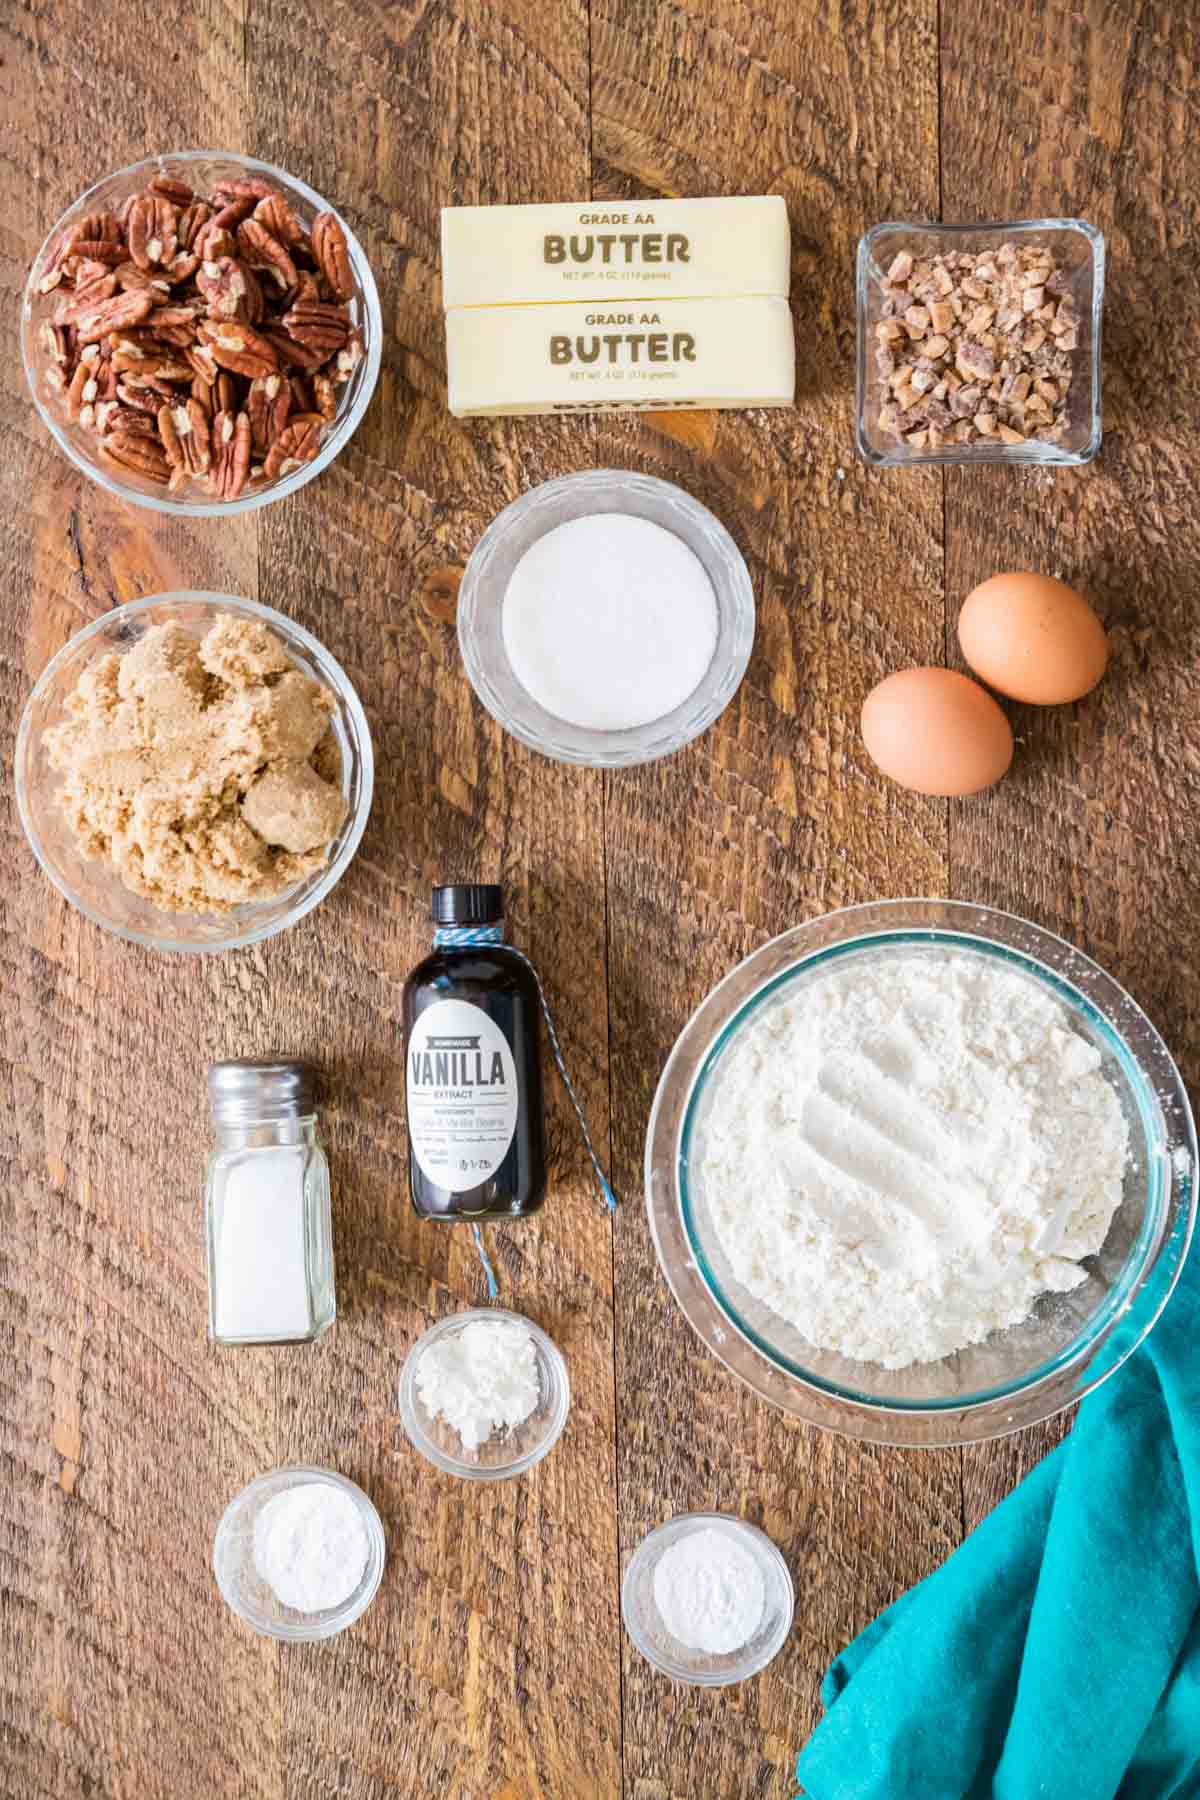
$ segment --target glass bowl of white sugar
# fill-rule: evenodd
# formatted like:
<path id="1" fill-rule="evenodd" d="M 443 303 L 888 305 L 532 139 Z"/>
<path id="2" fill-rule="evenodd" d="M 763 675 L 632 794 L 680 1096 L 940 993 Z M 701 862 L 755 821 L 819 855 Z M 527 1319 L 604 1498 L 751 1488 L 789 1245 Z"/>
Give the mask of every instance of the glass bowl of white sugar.
<path id="1" fill-rule="evenodd" d="M 230 1609 L 257 1633 L 287 1642 L 330 1638 L 354 1623 L 370 1604 L 379 1588 L 386 1558 L 386 1543 L 380 1516 L 367 1494 L 352 1481 L 332 1471 L 303 1464 L 278 1468 L 250 1481 L 227 1506 L 214 1536 L 213 1565 L 218 1587 Z"/>
<path id="2" fill-rule="evenodd" d="M 406 1435 L 417 1451 L 441 1471 L 466 1480 L 495 1481 L 522 1475 L 549 1454 L 564 1430 L 570 1409 L 570 1384 L 565 1360 L 550 1338 L 532 1320 L 497 1306 L 454 1313 L 435 1324 L 416 1341 L 404 1362 L 398 1386 L 399 1411 Z"/>
<path id="3" fill-rule="evenodd" d="M 760 948 L 710 993 L 678 1039 L 659 1084 L 647 1136 L 645 1171 L 648 1215 L 661 1267 L 687 1319 L 713 1353 L 763 1397 L 803 1420 L 867 1441 L 932 1446 L 985 1440 L 1039 1422 L 1093 1391 L 1145 1338 L 1169 1297 L 1190 1241 L 1195 1215 L 1196 1132 L 1187 1093 L 1163 1040 L 1132 998 L 1089 957 L 1035 924 L 985 907 L 944 900 L 902 900 L 850 908 L 800 925 Z"/>
<path id="4" fill-rule="evenodd" d="M 745 672 L 755 636 L 755 602 L 746 563 L 728 531 L 709 510 L 673 484 L 629 471 L 599 470 L 564 477 L 534 488 L 501 512 L 482 536 L 467 565 L 457 607 L 459 643 L 467 675 L 484 706 L 508 732 L 547 757 L 589 767 L 622 767 L 646 763 L 677 751 L 709 728 L 733 698 Z"/>
<path id="5" fill-rule="evenodd" d="M 695 1513 L 677 1516 L 649 1533 L 631 1558 L 622 1583 L 622 1618 L 633 1643 L 653 1666 L 674 1679 L 694 1685 L 716 1687 L 743 1681 L 764 1669 L 780 1651 L 792 1627 L 795 1592 L 787 1565 L 779 1550 L 762 1531 L 740 1519 L 722 1514 Z"/>

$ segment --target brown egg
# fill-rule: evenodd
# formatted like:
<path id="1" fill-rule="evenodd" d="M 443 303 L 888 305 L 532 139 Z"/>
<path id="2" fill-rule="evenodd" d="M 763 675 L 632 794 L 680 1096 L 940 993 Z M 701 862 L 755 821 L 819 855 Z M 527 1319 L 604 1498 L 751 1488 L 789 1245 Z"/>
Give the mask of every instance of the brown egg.
<path id="1" fill-rule="evenodd" d="M 959 673 L 939 668 L 914 668 L 891 675 L 878 684 L 867 697 L 862 709 L 862 731 L 866 749 L 883 774 L 903 786 L 926 795 L 955 796 L 975 793 L 997 782 L 1008 770 L 1013 756 L 1013 739 L 1008 720 L 996 701 L 979 685 Z"/>
<path id="2" fill-rule="evenodd" d="M 1107 663 L 1107 638 L 1101 622 L 1083 597 L 1058 579 L 1031 573 L 996 574 L 975 588 L 964 603 L 957 628 L 963 655 L 974 672 L 999 692 L 1017 700 L 1042 705 L 1061 704 L 1079 699 L 1100 681 Z"/>

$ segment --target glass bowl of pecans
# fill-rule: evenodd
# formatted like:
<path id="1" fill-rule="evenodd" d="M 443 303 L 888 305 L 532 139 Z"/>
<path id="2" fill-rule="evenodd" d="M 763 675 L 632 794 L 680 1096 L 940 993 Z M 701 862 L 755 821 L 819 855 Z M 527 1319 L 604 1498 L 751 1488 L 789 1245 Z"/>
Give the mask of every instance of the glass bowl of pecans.
<path id="1" fill-rule="evenodd" d="M 879 466 L 984 462 L 1075 465 L 1094 459 L 1101 443 L 1101 325 L 1105 270 L 1104 236 L 1087 222 L 1074 219 L 1035 219 L 953 226 L 897 221 L 876 225 L 860 239 L 857 263 L 857 447 L 864 460 Z"/>
<path id="2" fill-rule="evenodd" d="M 358 427 L 377 382 L 383 334 L 377 290 L 363 250 L 345 223 L 312 188 L 276 167 L 229 152 L 187 151 L 148 158 L 104 178 L 78 199 L 56 224 L 34 260 L 21 307 L 21 339 L 26 373 L 37 409 L 60 449 L 85 474 L 118 497 L 165 512 L 204 516 L 251 510 L 297 490 L 329 465 Z"/>

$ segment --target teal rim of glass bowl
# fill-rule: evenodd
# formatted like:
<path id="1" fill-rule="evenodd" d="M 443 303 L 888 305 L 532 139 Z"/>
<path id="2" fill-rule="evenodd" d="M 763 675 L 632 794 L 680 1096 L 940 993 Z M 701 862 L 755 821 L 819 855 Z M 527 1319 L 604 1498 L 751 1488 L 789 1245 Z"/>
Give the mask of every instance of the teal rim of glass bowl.
<path id="1" fill-rule="evenodd" d="M 711 1042 L 688 1093 L 677 1153 L 677 1186 L 685 1234 L 708 1292 L 737 1332 L 772 1365 L 831 1396 L 870 1408 L 906 1413 L 953 1412 L 999 1400 L 1030 1389 L 1076 1360 L 1125 1313 L 1163 1216 L 1163 1160 L 1153 1154 L 1154 1141 L 1162 1136 L 1159 1111 L 1143 1070 L 1105 1014 L 1076 987 L 1047 966 L 1005 945 L 953 930 L 877 931 L 809 954 L 753 992 Z M 775 993 L 822 966 L 880 945 L 942 945 L 997 958 L 1054 991 L 1075 1012 L 1085 1015 L 1119 1064 L 1134 1096 L 1147 1147 L 1147 1187 L 1140 1225 L 1120 1275 L 1085 1328 L 1052 1357 L 1016 1381 L 943 1399 L 886 1396 L 842 1385 L 822 1377 L 775 1349 L 746 1321 L 724 1293 L 701 1244 L 695 1223 L 687 1168 L 698 1106 L 715 1068 L 742 1027 Z M 1190 1232 L 1190 1208 L 1184 1203 L 1163 1252 L 1168 1291 L 1178 1256 L 1186 1250 Z M 1149 1282 L 1145 1300 L 1157 1312 L 1166 1299 L 1157 1281 Z M 1185 1202 L 1191 1177 L 1179 1172 Z"/>

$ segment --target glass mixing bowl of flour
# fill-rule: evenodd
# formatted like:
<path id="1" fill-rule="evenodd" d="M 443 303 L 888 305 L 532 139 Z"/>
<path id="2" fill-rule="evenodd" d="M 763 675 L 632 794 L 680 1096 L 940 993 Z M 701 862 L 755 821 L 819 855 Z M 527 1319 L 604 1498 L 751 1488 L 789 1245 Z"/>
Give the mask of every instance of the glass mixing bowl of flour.
<path id="1" fill-rule="evenodd" d="M 1186 1091 L 1166 1046 L 1134 1001 L 1095 963 L 1057 937 L 1013 916 L 959 902 L 909 900 L 859 906 L 801 925 L 760 948 L 709 994 L 679 1037 L 659 1084 L 648 1130 L 645 1169 L 648 1214 L 660 1265 L 686 1317 L 711 1351 L 760 1395 L 801 1419 L 858 1438 L 893 1444 L 940 1445 L 984 1440 L 1042 1420 L 1094 1389 L 1147 1334 L 1170 1294 L 1190 1241 L 1195 1211 L 1196 1132 Z M 975 1072 L 994 1066 L 1001 1087 L 973 1090 L 963 1070 L 922 1066 L 922 1051 L 938 1041 L 937 1008 L 952 1006 L 954 987 L 981 1048 Z M 1017 1214 L 1041 1201 L 1022 1271 L 1035 1270 L 1028 1293 L 992 1285 L 1022 1223 L 1007 1214 L 974 1238 L 989 1210 L 988 1170 L 999 1170 Z M 868 1017 L 876 1013 L 869 1077 L 847 1056 L 810 1060 L 809 1040 L 822 1019 Z M 887 998 L 898 976 L 910 977 L 931 1015 L 910 1032 L 891 1030 Z M 757 1172 L 743 1194 L 730 1152 L 729 1118 L 746 1119 L 746 1168 Z M 896 1303 L 898 1263 L 923 1298 L 916 1312 Z M 1021 1164 L 1026 1120 L 1040 1119 L 1037 1158 Z M 896 1225 L 880 1236 L 874 1207 L 881 1186 Z M 807 1196 L 801 1226 L 789 1219 L 789 1187 Z M 1080 1212 L 1075 1191 L 1084 1167 L 1096 1175 Z M 833 1242 L 838 1254 L 812 1260 L 809 1247 Z M 1038 1039 L 1033 1050 L 1020 1037 L 1023 1019 Z M 964 1130 L 976 1105 L 979 1136 Z"/>

